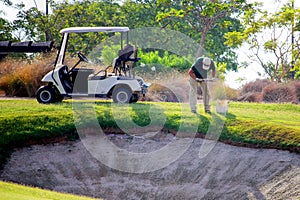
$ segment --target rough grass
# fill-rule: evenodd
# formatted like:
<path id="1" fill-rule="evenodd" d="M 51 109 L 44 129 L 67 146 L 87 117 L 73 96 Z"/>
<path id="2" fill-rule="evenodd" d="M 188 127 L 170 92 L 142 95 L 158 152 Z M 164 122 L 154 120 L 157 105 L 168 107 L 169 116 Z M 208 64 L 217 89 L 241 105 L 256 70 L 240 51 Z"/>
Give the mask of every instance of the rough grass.
<path id="1" fill-rule="evenodd" d="M 19 96 L 30 97 L 35 95 L 36 90 L 40 87 L 42 78 L 47 72 L 51 70 L 53 66 L 54 54 L 44 54 L 44 56 L 39 57 L 33 61 L 32 60 L 12 59 L 7 59 L 0 62 L 0 90 L 3 90 L 7 96 Z"/>
<path id="2" fill-rule="evenodd" d="M 219 140 L 224 142 L 246 146 L 252 146 L 283 149 L 300 152 L 300 106 L 292 104 L 269 104 L 247 103 L 239 103 L 231 102 L 229 108 L 229 113 L 225 116 L 217 114 L 209 115 L 202 112 L 202 105 L 199 105 L 199 115 L 195 115 L 190 113 L 188 104 L 183 104 L 164 102 L 141 102 L 134 104 L 124 106 L 113 104 L 109 101 L 77 101 L 73 104 L 70 100 L 57 104 L 47 105 L 39 104 L 34 100 L 0 100 L 0 156 L 2 165 L 12 149 L 18 147 L 39 143 L 46 143 L 56 141 L 62 139 L 78 139 L 76 128 L 83 128 L 95 126 L 95 120 L 97 126 L 107 132 L 115 132 L 120 133 L 133 130 L 143 133 L 149 131 L 153 126 L 153 130 L 162 129 L 166 132 L 176 133 L 179 132 L 192 133 L 197 132 L 197 136 L 204 137 L 210 126 L 213 116 L 225 120 L 225 124 L 221 134 Z M 122 127 L 123 131 L 118 128 Z M 216 110 L 213 106 L 212 110 Z"/>
<path id="3" fill-rule="evenodd" d="M 68 194 L 60 193 L 42 189 L 24 186 L 16 184 L 4 182 L 0 181 L 0 200 L 6 200 L 10 199 L 19 200 L 42 200 L 40 199 L 47 200 L 53 199 L 66 200 L 91 200 L 95 198 L 83 197 L 85 196 L 79 196 Z"/>

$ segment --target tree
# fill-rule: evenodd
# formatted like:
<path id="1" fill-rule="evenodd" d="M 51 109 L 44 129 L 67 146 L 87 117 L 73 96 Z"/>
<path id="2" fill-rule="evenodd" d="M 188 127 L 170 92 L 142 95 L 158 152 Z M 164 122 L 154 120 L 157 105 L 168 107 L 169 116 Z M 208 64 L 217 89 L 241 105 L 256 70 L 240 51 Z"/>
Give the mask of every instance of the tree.
<path id="1" fill-rule="evenodd" d="M 226 44 L 233 46 L 240 46 L 244 43 L 249 44 L 249 50 L 253 53 L 248 57 L 252 60 L 259 63 L 271 80 L 279 82 L 283 81 L 285 79 L 290 78 L 290 73 L 293 67 L 293 60 L 295 67 L 293 70 L 299 69 L 300 39 L 299 31 L 300 31 L 299 23 L 300 17 L 300 9 L 295 9 L 292 5 L 292 0 L 281 7 L 280 10 L 273 13 L 263 10 L 257 9 L 246 12 L 243 18 L 243 24 L 245 28 L 243 32 L 237 32 L 227 33 L 225 36 L 227 40 Z M 292 44 L 292 35 L 294 38 L 294 44 Z M 298 21 L 294 27 L 294 20 Z"/>
<path id="2" fill-rule="evenodd" d="M 176 23 L 183 20 L 190 28 L 192 34 L 198 37 L 199 45 L 196 57 L 202 56 L 204 45 L 206 50 L 209 50 L 208 54 L 219 62 L 227 63 L 227 68 L 237 70 L 236 54 L 224 44 L 225 41 L 223 37 L 225 33 L 233 31 L 240 32 L 243 28 L 240 23 L 236 18 L 245 11 L 251 9 L 252 4 L 248 4 L 246 0 L 233 0 L 229 1 L 225 0 L 205 0 L 183 1 L 162 0 L 158 2 L 163 4 L 165 9 L 163 12 L 159 13 L 157 17 L 160 22 L 166 26 L 175 22 Z"/>
<path id="3" fill-rule="evenodd" d="M 14 38 L 12 34 L 12 24 L 7 20 L 1 17 L 0 18 L 0 41 L 14 40 Z M 11 6 L 13 5 L 11 1 L 9 0 L 0 0 L 0 2 L 4 2 L 2 3 L 7 6 Z M 0 16 L 6 14 L 4 10 L 0 10 Z"/>
<path id="4" fill-rule="evenodd" d="M 12 29 L 12 27 L 10 23 L 6 20 L 2 18 L 0 18 L 0 41 L 4 41 L 13 40 Z"/>
<path id="5" fill-rule="evenodd" d="M 125 1 L 121 7 L 122 13 L 124 18 L 122 19 L 122 23 L 132 29 L 136 28 L 151 27 L 155 27 L 159 26 L 159 24 L 156 19 L 157 12 L 158 13 L 161 9 L 156 3 L 156 1 L 152 0 L 146 0 L 148 1 L 140 0 L 133 1 L 127 0 L 129 1 Z"/>
<path id="6" fill-rule="evenodd" d="M 46 35 L 58 45 L 60 42 L 61 36 L 59 31 L 64 28 L 76 26 L 119 26 L 123 15 L 122 15 L 119 4 L 108 1 L 76 1 L 70 4 L 68 1 L 62 2 L 49 1 L 52 8 L 52 14 L 46 16 L 44 13 L 33 7 L 28 10 L 22 10 L 18 13 L 17 18 L 13 23 L 16 30 L 24 32 L 27 40 L 44 41 Z M 86 52 L 102 40 L 104 36 L 90 33 L 92 34 L 83 34 L 75 36 L 74 40 L 69 42 L 69 51 L 75 52 L 80 50 Z"/>

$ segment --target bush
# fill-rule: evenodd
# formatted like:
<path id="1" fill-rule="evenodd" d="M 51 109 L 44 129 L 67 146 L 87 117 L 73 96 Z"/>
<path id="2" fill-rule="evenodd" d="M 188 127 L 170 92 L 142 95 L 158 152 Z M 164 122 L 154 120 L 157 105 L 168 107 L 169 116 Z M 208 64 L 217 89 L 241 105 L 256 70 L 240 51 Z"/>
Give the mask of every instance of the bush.
<path id="1" fill-rule="evenodd" d="M 53 62 L 54 58 L 50 55 L 38 58 L 37 57 L 34 61 L 30 60 L 26 60 L 8 59 L 4 61 L 0 62 L 0 90 L 3 90 L 7 96 L 27 96 L 31 97 L 35 95 L 35 91 L 40 87 L 42 78 L 47 72 L 51 70 L 53 66 Z"/>
<path id="2" fill-rule="evenodd" d="M 249 93 L 253 94 L 254 93 L 258 93 L 262 92 L 265 87 L 272 83 L 270 80 L 264 79 L 257 79 L 254 81 L 249 83 L 244 86 L 243 87 L 241 90 L 241 95 L 244 95 Z"/>
<path id="3" fill-rule="evenodd" d="M 278 103 L 289 102 L 293 102 L 296 100 L 296 96 L 294 92 L 293 87 L 283 84 L 278 84 L 274 83 L 264 88 L 262 94 L 264 103 L 265 102 L 274 102 Z"/>
<path id="4" fill-rule="evenodd" d="M 172 68 L 179 71 L 183 71 L 188 69 L 192 64 L 186 59 L 177 55 L 169 53 L 170 52 L 165 51 L 163 54 L 163 56 L 160 56 L 158 51 L 145 52 L 139 51 L 138 56 L 139 57 L 141 58 L 141 63 L 143 63 L 150 66 L 155 66 L 157 65 L 165 67 L 166 69 L 171 67 Z"/>
<path id="5" fill-rule="evenodd" d="M 256 80 L 249 83 L 243 86 L 240 92 L 240 94 L 238 98 L 237 99 L 238 101 L 255 102 L 261 102 L 263 99 L 262 93 L 263 89 L 273 83 L 269 80 L 265 79 L 256 79 Z"/>
<path id="6" fill-rule="evenodd" d="M 295 96 L 296 98 L 294 103 L 299 103 L 300 101 L 300 82 L 292 82 L 291 84 L 291 88 L 292 86 L 295 94 Z"/>
<path id="7" fill-rule="evenodd" d="M 188 102 L 189 98 L 189 84 L 187 76 L 183 75 L 185 74 L 180 74 L 178 74 L 174 72 L 169 74 L 162 77 L 158 77 L 158 80 L 151 84 L 153 85 L 149 88 L 149 92 L 146 95 L 146 96 L 145 100 L 150 101 L 154 101 L 175 102 Z"/>
<path id="8" fill-rule="evenodd" d="M 257 102 L 262 102 L 262 101 L 271 103 L 279 103 L 286 102 L 299 103 L 300 101 L 300 82 L 296 82 L 296 81 L 283 84 L 284 83 L 276 83 L 265 79 L 261 80 L 257 79 L 256 81 L 246 84 L 242 89 L 238 101 Z"/>
<path id="9" fill-rule="evenodd" d="M 238 101 L 251 102 L 255 102 L 257 103 L 262 102 L 262 93 L 260 92 L 250 92 L 246 94 L 241 96 L 237 99 Z"/>

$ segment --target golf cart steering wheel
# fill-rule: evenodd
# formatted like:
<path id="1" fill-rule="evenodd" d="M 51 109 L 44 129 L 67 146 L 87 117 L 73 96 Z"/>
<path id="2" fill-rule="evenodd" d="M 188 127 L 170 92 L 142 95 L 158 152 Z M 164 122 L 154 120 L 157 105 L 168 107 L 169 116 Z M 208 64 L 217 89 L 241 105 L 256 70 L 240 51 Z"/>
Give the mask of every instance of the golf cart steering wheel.
<path id="1" fill-rule="evenodd" d="M 85 55 L 84 55 L 80 52 L 78 52 L 78 56 L 80 60 L 80 61 L 89 62 L 89 61 Z"/>
<path id="2" fill-rule="evenodd" d="M 78 54 L 79 60 L 68 72 L 69 73 L 67 73 L 70 77 L 72 73 L 78 64 L 83 61 L 85 62 L 89 62 L 89 61 L 86 56 L 85 56 L 80 52 L 76 53 Z"/>

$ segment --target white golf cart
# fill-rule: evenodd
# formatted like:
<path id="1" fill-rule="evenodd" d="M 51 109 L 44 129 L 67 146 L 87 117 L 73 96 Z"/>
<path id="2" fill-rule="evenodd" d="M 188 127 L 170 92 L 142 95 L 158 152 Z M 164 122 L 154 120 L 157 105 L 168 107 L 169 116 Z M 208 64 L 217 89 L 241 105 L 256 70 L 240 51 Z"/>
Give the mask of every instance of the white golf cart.
<path id="1" fill-rule="evenodd" d="M 135 76 L 135 72 L 136 62 L 140 61 L 137 57 L 137 48 L 128 43 L 128 37 L 129 27 L 73 27 L 60 30 L 62 37 L 61 45 L 55 62 L 54 68 L 43 77 L 42 82 L 46 82 L 47 85 L 42 86 L 37 90 L 36 95 L 37 101 L 40 103 L 49 103 L 60 102 L 66 97 L 93 97 L 112 98 L 115 103 L 130 103 L 137 102 L 141 95 L 145 95 L 150 84 L 144 82 L 142 78 Z M 121 42 L 121 49 L 118 53 L 118 57 L 114 59 L 111 66 L 110 66 L 103 70 L 97 72 L 93 69 L 81 68 L 76 68 L 80 62 L 89 62 L 87 58 L 80 52 L 78 53 L 79 61 L 71 68 L 64 64 L 65 54 L 69 36 L 70 33 L 87 33 L 89 32 L 120 32 Z M 126 44 L 123 48 L 123 34 L 126 34 Z M 109 67 L 113 68 L 112 72 L 108 73 L 108 69 Z"/>

